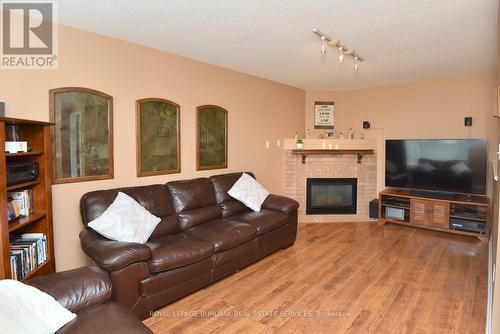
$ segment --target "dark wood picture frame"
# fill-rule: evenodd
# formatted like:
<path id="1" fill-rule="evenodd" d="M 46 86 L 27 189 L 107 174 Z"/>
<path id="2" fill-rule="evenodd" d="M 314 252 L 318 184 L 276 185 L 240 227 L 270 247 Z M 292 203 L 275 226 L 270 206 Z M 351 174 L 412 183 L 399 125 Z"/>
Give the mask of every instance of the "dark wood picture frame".
<path id="1" fill-rule="evenodd" d="M 180 150 L 181 140 L 180 105 L 172 101 L 166 99 L 160 98 L 144 98 L 136 101 L 136 162 L 137 176 L 139 177 L 159 175 L 172 174 L 181 172 L 181 148 Z M 176 157 L 177 155 L 176 167 L 175 169 L 154 171 L 142 171 L 142 147 L 141 140 L 142 136 L 141 131 L 141 105 L 148 102 L 159 102 L 168 104 L 176 107 L 176 142 L 177 148 Z"/>
<path id="2" fill-rule="evenodd" d="M 63 87 L 49 90 L 49 100 L 50 120 L 56 124 L 55 126 L 51 128 L 51 134 L 54 160 L 56 159 L 57 149 L 56 145 L 55 132 L 57 130 L 57 124 L 55 119 L 56 112 L 55 107 L 55 102 L 56 94 L 74 92 L 86 93 L 96 95 L 104 98 L 108 100 L 108 113 L 107 117 L 108 123 L 107 131 L 108 135 L 108 173 L 104 175 L 96 175 L 76 177 L 68 177 L 62 178 L 57 176 L 56 163 L 53 163 L 53 184 L 59 184 L 90 181 L 110 179 L 114 179 L 114 168 L 113 145 L 113 97 L 105 93 L 92 89 L 81 87 Z"/>
<path id="3" fill-rule="evenodd" d="M 228 111 L 220 106 L 214 105 L 201 105 L 196 108 L 196 157 L 197 171 L 217 169 L 223 169 L 228 167 Z M 200 147 L 201 144 L 200 139 L 200 113 L 205 109 L 216 109 L 223 112 L 224 114 L 224 163 L 220 164 L 210 165 L 202 165 L 200 162 L 202 153 Z"/>

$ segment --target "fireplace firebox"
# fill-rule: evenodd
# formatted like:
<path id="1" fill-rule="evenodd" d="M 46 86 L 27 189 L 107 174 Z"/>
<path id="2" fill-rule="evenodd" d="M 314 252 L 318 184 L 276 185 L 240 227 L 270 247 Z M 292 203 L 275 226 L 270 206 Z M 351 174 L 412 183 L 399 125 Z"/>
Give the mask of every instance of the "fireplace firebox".
<path id="1" fill-rule="evenodd" d="M 317 214 L 356 214 L 357 208 L 357 178 L 307 178 L 306 215 Z"/>

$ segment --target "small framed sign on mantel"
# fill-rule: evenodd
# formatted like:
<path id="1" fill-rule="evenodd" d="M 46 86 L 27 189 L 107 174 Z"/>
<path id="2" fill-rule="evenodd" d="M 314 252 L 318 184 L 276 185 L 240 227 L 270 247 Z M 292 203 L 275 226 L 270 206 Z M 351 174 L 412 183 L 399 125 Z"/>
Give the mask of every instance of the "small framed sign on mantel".
<path id="1" fill-rule="evenodd" d="M 314 107 L 314 129 L 334 129 L 334 108 L 335 102 L 320 102 L 316 101 Z"/>

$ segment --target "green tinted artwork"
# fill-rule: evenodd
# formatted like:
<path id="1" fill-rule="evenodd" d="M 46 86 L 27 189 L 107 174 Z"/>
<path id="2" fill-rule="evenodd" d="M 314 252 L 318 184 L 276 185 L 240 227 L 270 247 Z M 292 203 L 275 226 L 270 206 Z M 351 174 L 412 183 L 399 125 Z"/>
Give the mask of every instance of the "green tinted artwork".
<path id="1" fill-rule="evenodd" d="M 52 120 L 55 124 L 54 131 L 54 156 L 55 160 L 54 169 L 54 176 L 56 183 L 70 182 L 95 179 L 112 178 L 112 132 L 110 124 L 112 117 L 112 98 L 104 93 L 82 88 L 61 88 L 51 90 L 51 114 Z"/>
<path id="2" fill-rule="evenodd" d="M 138 113 L 139 129 L 138 148 L 139 154 L 138 175 L 141 176 L 174 173 L 180 172 L 179 145 L 179 106 L 172 102 L 160 99 L 146 99 L 138 101 Z"/>
<path id="3" fill-rule="evenodd" d="M 198 170 L 222 168 L 227 168 L 227 111 L 220 107 L 216 106 L 202 106 L 197 109 L 198 115 L 198 129 L 197 133 L 198 155 Z"/>

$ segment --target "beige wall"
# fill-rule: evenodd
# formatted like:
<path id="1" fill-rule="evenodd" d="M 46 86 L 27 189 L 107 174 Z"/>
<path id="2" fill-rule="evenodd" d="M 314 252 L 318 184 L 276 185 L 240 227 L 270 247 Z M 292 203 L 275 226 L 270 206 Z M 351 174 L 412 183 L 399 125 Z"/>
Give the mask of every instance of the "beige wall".
<path id="1" fill-rule="evenodd" d="M 60 26 L 59 33 L 59 70 L 0 70 L 0 99 L 6 102 L 7 116 L 43 120 L 49 120 L 48 101 L 48 89 L 66 86 L 81 86 L 99 90 L 114 96 L 114 140 L 115 178 L 111 180 L 77 183 L 53 186 L 55 243 L 57 269 L 62 270 L 84 265 L 84 256 L 80 250 L 78 234 L 82 228 L 78 206 L 79 198 L 87 191 L 114 187 L 163 183 L 170 180 L 223 173 L 228 171 L 251 170 L 270 191 L 282 193 L 282 155 L 276 145 L 276 140 L 291 136 L 298 130 L 303 132 L 305 91 L 284 85 L 187 59 L 104 36 Z M 135 100 L 148 97 L 164 97 L 181 105 L 182 173 L 177 175 L 137 178 L 135 167 Z M 195 173 L 195 107 L 204 104 L 217 104 L 229 110 L 229 169 Z M 265 149 L 265 140 L 271 141 L 271 149 Z"/>
<path id="2" fill-rule="evenodd" d="M 484 138 L 489 140 L 489 154 L 493 168 L 497 170 L 497 143 L 500 142 L 498 127 L 499 120 L 492 117 L 496 110 L 496 86 L 500 84 L 500 77 L 493 74 L 433 81 L 419 82 L 403 85 L 340 92 L 306 91 L 306 104 L 305 129 L 311 129 L 311 138 L 317 138 L 323 130 L 314 130 L 314 101 L 334 101 L 336 105 L 335 121 L 337 134 L 341 132 L 346 133 L 349 128 L 353 128 L 357 139 L 360 131 L 365 132 L 367 138 L 376 138 L 378 151 L 377 172 L 377 187 L 380 192 L 384 187 L 384 140 L 394 138 Z M 500 256 L 497 256 L 500 233 L 498 233 L 499 186 L 490 182 L 489 193 L 493 195 L 494 212 L 493 229 L 491 239 L 493 243 L 493 259 L 497 267 L 497 281 L 499 277 Z M 500 333 L 500 284 L 496 284 L 494 294 L 492 328 L 492 333 Z M 464 116 L 473 116 L 473 126 L 469 128 L 463 125 Z M 362 130 L 362 124 L 365 119 L 371 123 L 371 130 Z"/>
<path id="3" fill-rule="evenodd" d="M 496 125 L 492 116 L 494 112 L 494 88 L 496 84 L 496 78 L 493 74 L 434 81 L 427 81 L 401 85 L 340 92 L 312 91 L 306 91 L 306 119 L 305 129 L 311 129 L 311 138 L 316 138 L 323 130 L 314 130 L 314 101 L 334 101 L 336 106 L 335 113 L 335 120 L 337 136 L 341 131 L 345 133 L 352 127 L 355 132 L 355 138 L 359 138 L 359 133 L 364 132 L 367 138 L 376 138 L 378 142 L 378 169 L 377 178 L 378 190 L 382 190 L 384 186 L 384 164 L 383 147 L 384 139 L 399 138 L 484 138 L 490 141 L 490 157 L 493 161 L 495 154 L 494 145 L 496 141 Z M 464 116 L 473 116 L 473 127 L 467 127 L 463 125 Z M 371 129 L 367 130 L 362 129 L 362 123 L 365 119 L 371 123 Z"/>

